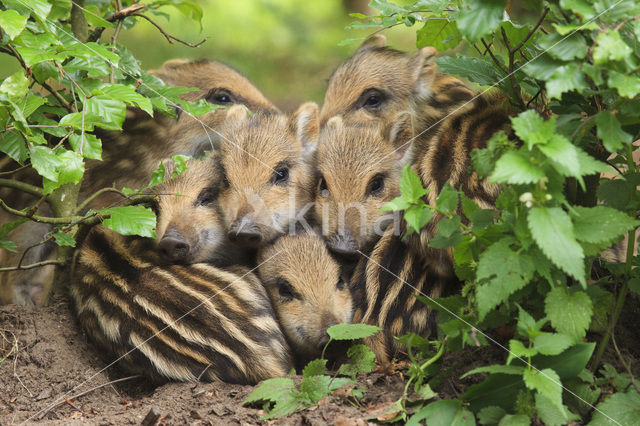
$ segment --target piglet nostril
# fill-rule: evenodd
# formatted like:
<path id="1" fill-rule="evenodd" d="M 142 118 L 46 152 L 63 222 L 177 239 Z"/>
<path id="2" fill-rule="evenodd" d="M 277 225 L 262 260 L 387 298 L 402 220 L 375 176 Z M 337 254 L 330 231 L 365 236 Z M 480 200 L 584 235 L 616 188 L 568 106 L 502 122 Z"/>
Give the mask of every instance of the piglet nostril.
<path id="1" fill-rule="evenodd" d="M 355 239 L 349 231 L 344 234 L 336 234 L 331 237 L 327 242 L 327 246 L 331 252 L 335 253 L 339 256 L 346 258 L 352 258 L 356 257 L 358 253 L 359 247 Z"/>
<path id="2" fill-rule="evenodd" d="M 174 235 L 172 236 L 166 236 L 162 238 L 158 245 L 158 251 L 163 260 L 170 262 L 182 262 L 186 261 L 190 251 L 190 247 L 187 241 L 180 235 Z"/>
<path id="3" fill-rule="evenodd" d="M 229 239 L 235 242 L 239 245 L 250 248 L 258 248 L 262 243 L 262 235 L 257 225 L 251 221 L 243 218 L 242 220 L 235 222 L 232 226 L 228 234 Z"/>

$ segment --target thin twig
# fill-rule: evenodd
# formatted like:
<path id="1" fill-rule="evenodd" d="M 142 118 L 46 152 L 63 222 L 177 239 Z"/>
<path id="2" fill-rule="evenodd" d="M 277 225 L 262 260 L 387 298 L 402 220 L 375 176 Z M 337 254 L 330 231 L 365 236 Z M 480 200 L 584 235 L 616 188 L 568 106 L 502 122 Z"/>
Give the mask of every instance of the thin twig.
<path id="1" fill-rule="evenodd" d="M 40 420 L 53 409 L 62 404 L 85 395 L 89 393 L 109 385 L 112 385 L 116 383 L 142 377 L 138 375 L 134 375 L 136 376 L 131 376 L 110 381 L 97 386 L 64 399 L 55 404 L 52 405 L 39 415 L 38 420 Z"/>
<path id="2" fill-rule="evenodd" d="M 28 252 L 32 249 L 46 243 L 54 238 L 54 234 L 51 234 L 41 241 L 32 245 L 28 247 L 24 250 L 18 263 L 17 267 L 20 268 L 22 267 L 22 264 Z"/>
<path id="3" fill-rule="evenodd" d="M 12 175 L 29 167 L 30 167 L 30 164 L 24 164 L 26 165 L 16 168 L 16 169 L 4 172 L 0 172 L 0 176 Z M 7 158 L 9 158 L 8 156 Z"/>
<path id="4" fill-rule="evenodd" d="M 9 207 L 1 198 L 0 200 L 0 207 L 7 212 L 16 216 L 23 217 L 27 218 L 40 223 L 59 224 L 68 224 L 83 219 L 82 216 L 53 217 L 48 217 L 36 215 L 29 216 L 26 212 Z"/>
<path id="5" fill-rule="evenodd" d="M 492 59 L 495 64 L 506 74 L 508 72 L 498 60 L 495 56 L 490 48 L 490 47 L 482 37 L 481 41 L 486 49 L 485 53 L 487 53 L 488 52 Z"/>
<path id="6" fill-rule="evenodd" d="M 169 34 L 165 31 L 155 22 L 150 18 L 142 14 L 134 13 L 132 16 L 140 17 L 146 20 L 156 27 L 160 32 L 167 40 L 171 44 L 173 44 L 173 40 L 185 45 L 193 48 L 198 47 L 208 40 L 208 37 L 206 37 L 200 42 L 195 44 L 181 40 Z"/>
<path id="7" fill-rule="evenodd" d="M 121 22 L 126 18 L 134 13 L 139 11 L 143 9 L 148 5 L 144 4 L 134 4 L 128 7 L 117 11 L 105 19 L 109 22 L 113 22 L 117 21 Z M 101 36 L 105 29 L 105 27 L 98 27 L 88 36 L 88 41 L 93 42 L 99 40 Z M 86 12 L 91 13 L 90 10 Z M 86 11 L 83 7 L 82 9 Z"/>
<path id="8" fill-rule="evenodd" d="M 62 95 L 55 90 L 45 82 L 41 82 L 43 83 L 37 83 L 39 84 L 57 99 L 60 104 L 70 113 L 74 112 L 72 107 L 71 106 Z"/>
<path id="9" fill-rule="evenodd" d="M 90 196 L 78 206 L 76 210 L 76 214 L 81 214 L 84 209 L 93 201 L 98 197 L 103 194 L 108 192 L 112 192 L 122 196 L 125 199 L 129 199 L 129 197 L 121 191 L 113 187 L 106 187 L 97 191 Z"/>
<path id="10" fill-rule="evenodd" d="M 626 369 L 630 377 L 631 383 L 636 390 L 640 393 L 640 389 L 636 383 L 635 384 L 635 379 L 632 371 L 630 366 L 623 356 L 622 355 L 618 347 L 615 337 L 615 332 L 611 332 L 611 340 L 613 344 L 615 350 L 621 362 Z"/>
<path id="11" fill-rule="evenodd" d="M 8 179 L 0 178 L 0 187 L 6 187 L 16 189 L 29 194 L 39 197 L 43 197 L 43 190 L 40 188 L 30 184 L 16 180 L 12 179 Z"/>
<path id="12" fill-rule="evenodd" d="M 542 14 L 540 18 L 536 24 L 530 31 L 524 39 L 513 50 L 515 52 L 522 48 L 526 42 L 530 39 L 535 32 L 541 25 L 544 19 L 550 10 L 549 7 L 545 7 L 545 9 Z"/>
<path id="13" fill-rule="evenodd" d="M 32 269 L 41 267 L 49 265 L 57 265 L 61 266 L 66 264 L 66 262 L 61 260 L 53 259 L 55 260 L 49 260 L 38 262 L 31 264 L 22 266 L 20 265 L 9 267 L 4 267 L 0 268 L 0 272 L 8 272 L 12 271 Z"/>
<path id="14" fill-rule="evenodd" d="M 519 104 L 522 109 L 526 109 L 526 106 L 523 101 L 521 95 L 520 90 L 517 85 L 515 78 L 514 67 L 515 57 L 514 59 L 515 52 L 512 48 L 505 31 L 503 27 L 501 27 L 501 31 L 504 43 L 508 50 L 509 54 L 509 66 L 508 70 L 509 74 L 509 78 L 514 95 Z"/>

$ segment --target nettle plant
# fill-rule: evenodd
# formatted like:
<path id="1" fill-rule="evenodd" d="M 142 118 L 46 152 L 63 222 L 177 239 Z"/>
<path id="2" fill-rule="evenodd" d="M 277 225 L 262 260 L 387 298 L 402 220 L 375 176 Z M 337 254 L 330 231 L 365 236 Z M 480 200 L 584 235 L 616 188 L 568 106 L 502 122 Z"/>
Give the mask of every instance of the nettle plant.
<path id="1" fill-rule="evenodd" d="M 140 4 L 134 1 L 4 0 L 0 4 L 0 49 L 4 60 L 13 59 L 21 69 L 0 83 L 0 146 L 2 167 L 0 186 L 24 192 L 39 200 L 24 210 L 14 209 L 0 198 L 0 207 L 18 219 L 3 224 L 0 230 L 0 249 L 16 251 L 16 244 L 6 238 L 8 233 L 22 223 L 29 220 L 53 225 L 53 229 L 41 243 L 53 240 L 60 246 L 57 260 L 46 261 L 60 266 L 54 286 L 58 291 L 65 277 L 79 227 L 101 222 L 114 230 L 129 235 L 154 236 L 155 217 L 151 209 L 135 204 L 138 187 L 124 194 L 122 205 L 85 212 L 87 203 L 77 198 L 87 159 L 101 160 L 102 142 L 95 132 L 96 128 L 112 131 L 121 130 L 128 106 L 138 108 L 151 115 L 160 113 L 175 116 L 175 106 L 179 105 L 188 114 L 201 115 L 216 108 L 202 100 L 196 103 L 185 102 L 178 96 L 195 89 L 167 86 L 156 77 L 142 71 L 138 62 L 127 48 L 117 43 L 118 35 L 143 19 L 155 24 L 150 16 L 163 15 L 166 7 L 173 7 L 198 22 L 202 19 L 202 10 L 196 3 L 186 0 L 163 0 Z M 41 185 L 33 185 L 12 176 L 29 168 L 41 176 Z M 45 217 L 38 211 L 45 201 L 54 214 Z M 159 29 L 168 40 L 183 42 Z M 105 29 L 113 29 L 110 37 L 106 37 Z M 162 180 L 162 176 L 155 176 L 155 181 Z M 16 269 L 15 265 L 1 270 Z M 36 265 L 21 265 L 18 269 Z"/>
<path id="2" fill-rule="evenodd" d="M 439 332 L 449 351 L 496 342 L 490 331 L 499 327 L 509 335 L 504 365 L 492 365 L 471 370 L 465 374 L 490 373 L 484 381 L 470 387 L 459 399 L 421 404 L 410 413 L 403 404 L 397 405 L 398 417 L 415 423 L 425 418 L 428 424 L 475 424 L 528 424 L 534 417 L 546 424 L 564 424 L 577 419 L 591 419 L 591 424 L 636 423 L 640 412 L 640 393 L 625 359 L 617 352 L 629 375 L 620 375 L 609 365 L 598 371 L 623 307 L 640 293 L 640 257 L 634 256 L 640 208 L 640 168 L 633 158 L 640 132 L 640 4 L 633 0 L 527 1 L 523 10 L 513 10 L 501 1 L 453 1 L 423 0 L 407 6 L 376 0 L 370 4 L 381 13 L 370 17 L 357 14 L 353 28 L 419 27 L 416 34 L 418 48 L 431 45 L 441 50 L 454 48 L 472 55 L 442 56 L 436 60 L 442 72 L 460 76 L 482 87 L 494 86 L 506 95 L 505 107 L 512 111 L 511 126 L 514 136 L 498 131 L 484 149 L 472 152 L 472 169 L 478 176 L 503 186 L 495 209 L 482 209 L 454 187 L 445 186 L 433 207 L 422 200 L 426 191 L 415 173 L 406 167 L 402 176 L 402 196 L 387 205 L 388 210 L 403 210 L 409 233 L 419 232 L 437 210 L 444 216 L 430 245 L 436 248 L 453 248 L 457 276 L 465 283 L 460 295 L 434 301 L 420 299 L 440 311 Z M 603 252 L 616 255 L 624 261 L 607 263 Z M 408 377 L 422 372 L 413 362 Z M 424 347 L 433 351 L 433 342 L 422 341 Z M 610 380 L 593 377 L 599 372 Z"/>

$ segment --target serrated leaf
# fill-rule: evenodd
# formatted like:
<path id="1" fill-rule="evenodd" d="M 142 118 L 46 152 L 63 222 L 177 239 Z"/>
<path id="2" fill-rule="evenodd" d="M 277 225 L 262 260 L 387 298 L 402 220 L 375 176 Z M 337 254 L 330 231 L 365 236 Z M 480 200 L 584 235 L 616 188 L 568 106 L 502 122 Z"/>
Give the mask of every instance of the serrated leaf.
<path id="1" fill-rule="evenodd" d="M 510 151 L 501 156 L 497 161 L 493 172 L 489 178 L 490 182 L 517 184 L 536 183 L 546 176 L 544 171 L 539 167 L 531 163 L 522 153 Z"/>
<path id="2" fill-rule="evenodd" d="M 578 240 L 593 243 L 612 243 L 621 237 L 628 231 L 640 225 L 640 222 L 631 218 L 625 213 L 616 209 L 600 205 L 591 208 L 575 206 L 571 213 L 575 235 Z"/>
<path id="3" fill-rule="evenodd" d="M 352 346 L 347 352 L 347 356 L 349 357 L 349 363 L 341 365 L 338 373 L 350 376 L 354 378 L 357 374 L 370 372 L 376 369 L 375 359 L 375 355 L 368 346 L 361 344 Z"/>
<path id="4" fill-rule="evenodd" d="M 268 379 L 259 384 L 247 397 L 243 403 L 243 405 L 254 402 L 261 401 L 275 401 L 288 394 L 296 390 L 293 380 L 291 378 L 281 377 Z"/>
<path id="5" fill-rule="evenodd" d="M 476 287 L 476 298 L 480 319 L 484 318 L 486 314 L 501 303 L 507 300 L 509 296 L 526 285 L 532 279 L 535 269 L 535 265 L 530 256 L 513 250 L 509 247 L 513 240 L 509 238 L 504 238 L 492 245 L 480 255 L 476 277 L 479 282 L 488 281 Z"/>
<path id="6" fill-rule="evenodd" d="M 421 29 L 416 32 L 416 47 L 421 48 L 427 46 L 434 46 L 438 51 L 442 51 L 448 49 L 456 47 L 460 42 L 462 37 L 457 27 L 455 22 L 444 20 L 428 20 Z"/>
<path id="7" fill-rule="evenodd" d="M 507 414 L 502 418 L 498 424 L 498 426 L 529 426 L 531 423 L 531 419 L 525 414 Z"/>
<path id="8" fill-rule="evenodd" d="M 633 98 L 639 94 L 640 94 L 640 79 L 636 76 L 632 75 L 628 76 L 614 71 L 610 71 L 609 74 L 608 85 L 611 87 L 616 88 L 619 94 L 624 97 L 629 98 Z"/>
<path id="9" fill-rule="evenodd" d="M 418 232 L 430 221 L 433 216 L 433 211 L 425 207 L 415 205 L 411 205 L 404 214 L 404 218 L 407 223 L 410 227 L 410 231 Z"/>
<path id="10" fill-rule="evenodd" d="M 594 22 L 593 21 L 587 22 L 583 24 L 573 24 L 561 25 L 554 23 L 553 26 L 559 34 L 563 36 L 576 31 L 585 31 L 592 30 L 601 28 Z"/>
<path id="11" fill-rule="evenodd" d="M 302 373 L 304 378 L 308 377 L 325 374 L 327 361 L 326 359 L 317 359 L 309 362 L 304 368 Z"/>
<path id="12" fill-rule="evenodd" d="M 422 182 L 420 178 L 410 167 L 410 165 L 407 165 L 403 168 L 400 183 L 400 189 L 402 194 L 404 198 L 411 202 L 415 202 L 428 192 L 427 190 L 423 188 Z"/>
<path id="13" fill-rule="evenodd" d="M 522 375 L 525 368 L 521 366 L 505 365 L 492 365 L 490 366 L 478 367 L 466 373 L 459 377 L 462 379 L 468 376 L 473 374 L 484 373 L 492 373 L 490 374 L 498 373 L 514 375 Z"/>
<path id="14" fill-rule="evenodd" d="M 133 87 L 119 84 L 112 84 L 101 89 L 102 93 L 114 100 L 123 101 L 130 105 L 133 105 L 138 107 L 153 117 L 153 108 L 150 99 L 136 92 Z"/>
<path id="15" fill-rule="evenodd" d="M 503 408 L 495 406 L 490 406 L 482 408 L 478 413 L 477 416 L 479 424 L 484 425 L 494 425 L 498 423 L 507 413 Z"/>
<path id="16" fill-rule="evenodd" d="M 562 36 L 556 33 L 551 33 L 540 37 L 539 42 L 540 46 L 551 56 L 557 59 L 563 60 L 582 59 L 587 55 L 588 47 L 584 37 L 579 33 L 576 32 L 568 36 Z"/>
<path id="17" fill-rule="evenodd" d="M 559 286 L 551 289 L 545 298 L 545 312 L 550 321 L 552 326 L 559 332 L 573 338 L 576 342 L 581 340 L 585 335 L 590 323 L 593 312 L 592 302 L 589 296 L 583 291 L 576 291 L 570 294 L 564 286 Z"/>
<path id="18" fill-rule="evenodd" d="M 513 359 L 520 358 L 528 358 L 533 356 L 539 353 L 533 348 L 526 347 L 520 340 L 511 339 L 509 342 L 509 354 L 507 360 L 507 364 L 511 363 Z"/>
<path id="19" fill-rule="evenodd" d="M 447 399 L 433 402 L 428 405 L 409 418 L 406 424 L 408 426 L 416 426 L 421 425 L 424 419 L 429 426 L 475 426 L 475 418 L 472 412 L 465 408 L 460 400 L 452 399 Z"/>
<path id="20" fill-rule="evenodd" d="M 464 56 L 452 57 L 448 56 L 444 56 L 435 59 L 435 61 L 442 72 L 461 76 L 481 85 L 493 85 L 502 78 L 503 74 L 493 63 L 483 58 L 476 58 Z"/>
<path id="21" fill-rule="evenodd" d="M 597 131 L 597 135 L 602 140 L 605 147 L 609 152 L 614 152 L 623 147 L 623 143 L 632 143 L 632 135 L 622 130 L 621 125 L 616 116 L 609 111 L 604 110 L 598 113 L 596 117 Z"/>
<path id="22" fill-rule="evenodd" d="M 378 333 L 382 329 L 376 326 L 365 324 L 338 324 L 328 328 L 327 331 L 328 335 L 334 340 L 356 340 L 372 336 Z"/>
<path id="23" fill-rule="evenodd" d="M 99 210 L 100 215 L 110 215 L 110 218 L 104 220 L 103 225 L 123 235 L 137 235 L 145 237 L 155 237 L 156 217 L 152 210 L 140 205 L 128 206 L 113 207 Z"/>
<path id="24" fill-rule="evenodd" d="M 535 395 L 535 402 L 538 415 L 545 425 L 552 426 L 559 426 L 567 424 L 571 421 L 580 420 L 580 418 L 568 410 L 566 406 L 559 407 L 554 404 L 545 396 L 538 392 Z"/>
<path id="25" fill-rule="evenodd" d="M 561 353 L 573 344 L 573 339 L 563 334 L 551 333 L 542 333 L 534 338 L 534 348 L 540 353 L 544 355 L 557 355 Z"/>
<path id="26" fill-rule="evenodd" d="M 590 175 L 603 172 L 606 172 L 610 170 L 609 166 L 601 161 L 597 160 L 587 153 L 579 148 L 575 147 L 577 154 L 579 166 L 579 175 L 584 176 Z"/>
<path id="27" fill-rule="evenodd" d="M 554 58 L 550 55 L 546 53 L 543 53 L 539 56 L 536 59 L 528 62 L 523 66 L 522 70 L 529 76 L 538 80 L 547 81 L 556 71 L 558 67 L 562 66 L 565 62 Z"/>
<path id="28" fill-rule="evenodd" d="M 76 152 L 86 158 L 101 160 L 102 146 L 102 141 L 92 134 L 84 133 L 80 135 L 74 134 L 69 137 L 70 144 Z"/>
<path id="29" fill-rule="evenodd" d="M 410 205 L 408 201 L 401 196 L 395 198 L 384 205 L 379 210 L 386 211 L 399 211 L 406 210 Z"/>
<path id="30" fill-rule="evenodd" d="M 562 388 L 560 378 L 556 372 L 549 368 L 537 371 L 533 369 L 525 370 L 523 377 L 524 383 L 528 389 L 535 390 L 545 397 L 560 410 L 563 410 L 562 399 Z"/>
<path id="31" fill-rule="evenodd" d="M 568 172 L 569 176 L 577 177 L 581 177 L 580 172 L 580 164 L 578 158 L 578 152 L 575 146 L 566 138 L 560 135 L 554 134 L 548 141 L 546 144 L 540 144 L 538 147 L 545 155 L 555 163 L 559 164 Z"/>
<path id="32" fill-rule="evenodd" d="M 587 19 L 592 17 L 596 14 L 591 4 L 592 2 L 588 0 L 560 0 L 560 6 L 564 9 L 568 9 L 583 17 Z"/>
<path id="33" fill-rule="evenodd" d="M 593 59 L 595 65 L 599 65 L 608 61 L 615 61 L 624 59 L 631 55 L 632 50 L 622 39 L 619 32 L 609 29 L 601 33 L 600 32 L 596 38 L 596 44 L 593 50 Z"/>
<path id="34" fill-rule="evenodd" d="M 0 93 L 4 93 L 13 98 L 20 98 L 24 96 L 28 92 L 29 88 L 29 80 L 25 76 L 23 70 L 20 70 L 5 79 L 0 86 Z"/>
<path id="35" fill-rule="evenodd" d="M 457 23 L 458 27 L 463 36 L 472 43 L 487 35 L 498 28 L 502 20 L 505 6 L 505 2 L 498 0 L 489 0 L 485 1 L 475 0 L 471 0 L 465 3 L 469 4 L 469 9 L 464 9 L 459 12 Z"/>
<path id="36" fill-rule="evenodd" d="M 16 132 L 10 130 L 0 133 L 0 150 L 8 155 L 22 165 L 28 157 L 28 151 L 24 140 L 22 136 Z"/>
<path id="37" fill-rule="evenodd" d="M 65 246 L 74 247 L 76 246 L 76 242 L 73 236 L 65 232 L 60 231 L 56 231 L 53 235 L 58 246 Z"/>
<path id="38" fill-rule="evenodd" d="M 27 17 L 21 15 L 15 10 L 10 9 L 8 10 L 0 11 L 0 28 L 8 35 L 10 40 L 12 40 L 20 34 L 23 30 L 25 26 L 27 21 Z"/>
<path id="39" fill-rule="evenodd" d="M 332 380 L 330 376 L 322 375 L 313 375 L 305 378 L 302 382 L 300 387 L 301 397 L 306 397 L 307 399 L 306 403 L 310 404 L 314 404 L 330 393 L 329 385 Z"/>
<path id="40" fill-rule="evenodd" d="M 535 242 L 545 255 L 549 259 L 558 267 L 575 278 L 584 286 L 586 282 L 584 263 L 584 254 L 582 248 L 575 238 L 572 223 L 567 213 L 560 208 L 534 207 L 529 210 L 527 218 L 528 227 Z"/>
<path id="41" fill-rule="evenodd" d="M 589 87 L 584 74 L 576 64 L 572 63 L 558 67 L 552 75 L 551 75 L 546 83 L 547 92 L 550 98 L 560 99 L 563 93 L 576 90 L 580 93 Z"/>
<path id="42" fill-rule="evenodd" d="M 458 206 L 458 192 L 447 182 L 436 199 L 436 208 L 446 214 L 452 213 L 457 210 Z"/>
<path id="43" fill-rule="evenodd" d="M 528 110 L 521 113 L 516 117 L 512 117 L 511 120 L 513 129 L 517 136 L 526 143 L 529 150 L 531 150 L 534 145 L 546 143 L 555 135 L 555 119 L 545 120 L 535 110 Z"/>
<path id="44" fill-rule="evenodd" d="M 640 425 L 640 395 L 635 389 L 631 389 L 625 393 L 616 393 L 610 396 L 603 402 L 597 405 L 598 410 L 593 413 L 592 421 L 587 425 L 594 426 L 615 425 L 636 426 Z"/>

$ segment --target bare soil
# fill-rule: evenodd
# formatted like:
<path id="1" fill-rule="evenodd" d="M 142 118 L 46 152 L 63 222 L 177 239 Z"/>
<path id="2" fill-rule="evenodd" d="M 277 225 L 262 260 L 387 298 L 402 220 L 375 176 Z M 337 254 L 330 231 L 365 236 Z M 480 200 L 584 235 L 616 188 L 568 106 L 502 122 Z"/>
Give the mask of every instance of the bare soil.
<path id="1" fill-rule="evenodd" d="M 42 422 L 48 424 L 77 424 L 84 423 L 106 425 L 139 424 L 206 424 L 227 425 L 277 424 L 314 425 L 328 424 L 343 425 L 359 425 L 367 423 L 402 394 L 404 383 L 399 372 L 388 374 L 377 372 L 366 375 L 359 380 L 369 388 L 357 405 L 337 394 L 326 398 L 317 406 L 286 418 L 268 422 L 259 421 L 264 411 L 254 407 L 243 407 L 242 402 L 254 387 L 219 383 L 171 383 L 153 388 L 140 379 L 131 379 L 112 383 L 127 376 L 115 366 L 106 367 L 111 360 L 106 359 L 89 344 L 72 317 L 66 302 L 59 302 L 49 307 L 30 307 L 11 305 L 0 307 L 0 425 Z M 459 380 L 461 373 L 473 366 L 503 361 L 505 354 L 498 348 L 491 346 L 456 353 L 445 358 L 443 367 L 448 368 L 446 377 L 438 390 L 441 397 L 457 397 L 471 384 L 480 380 L 477 376 Z M 638 365 L 638 333 L 636 327 L 625 327 L 631 334 L 618 339 L 634 341 L 636 347 L 622 349 L 637 371 Z"/>

